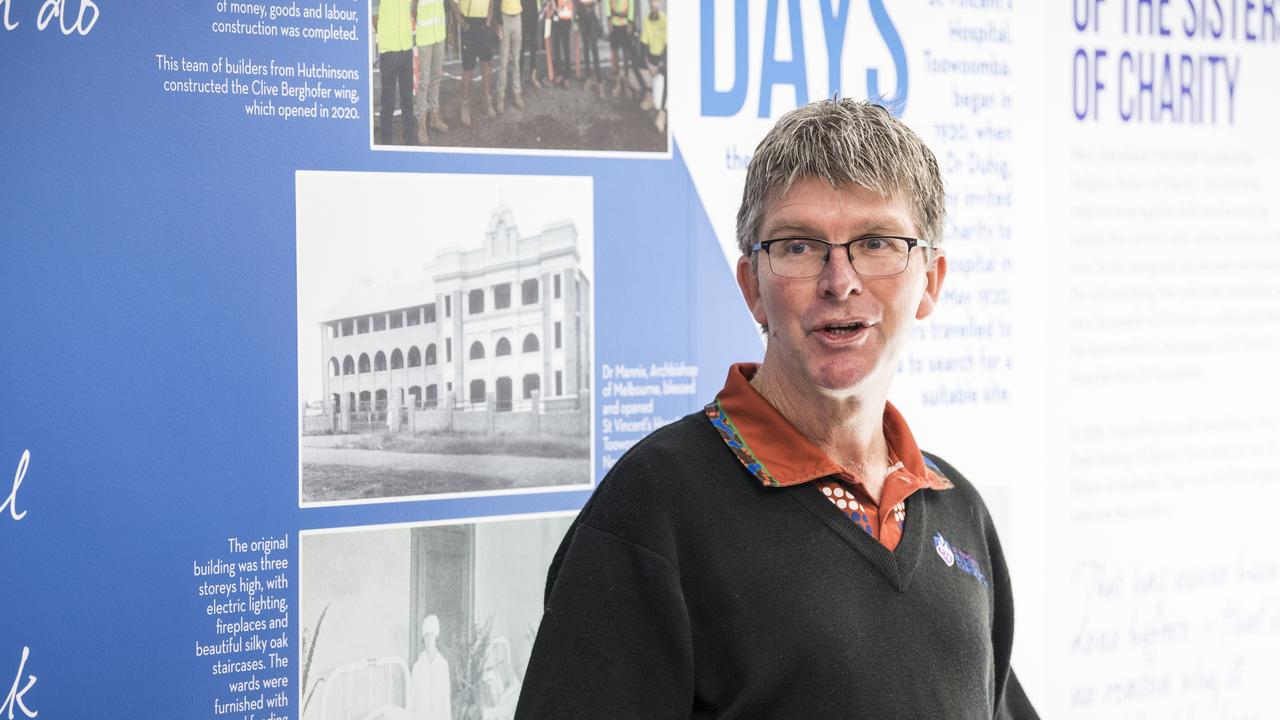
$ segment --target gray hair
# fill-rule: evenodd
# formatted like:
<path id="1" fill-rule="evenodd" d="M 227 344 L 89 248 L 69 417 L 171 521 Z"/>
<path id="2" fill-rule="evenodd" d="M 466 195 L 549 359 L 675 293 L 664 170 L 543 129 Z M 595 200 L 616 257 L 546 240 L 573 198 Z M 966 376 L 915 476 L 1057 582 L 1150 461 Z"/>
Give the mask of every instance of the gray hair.
<path id="1" fill-rule="evenodd" d="M 834 187 L 857 185 L 886 197 L 900 196 L 911 202 L 913 218 L 924 239 L 941 242 L 945 211 L 944 191 L 936 157 L 912 130 L 880 106 L 847 98 L 824 100 L 797 107 L 780 117 L 756 149 L 749 163 L 742 202 L 737 217 L 737 242 L 743 255 L 751 255 L 752 245 L 757 241 L 768 204 L 802 178 L 824 179 Z"/>

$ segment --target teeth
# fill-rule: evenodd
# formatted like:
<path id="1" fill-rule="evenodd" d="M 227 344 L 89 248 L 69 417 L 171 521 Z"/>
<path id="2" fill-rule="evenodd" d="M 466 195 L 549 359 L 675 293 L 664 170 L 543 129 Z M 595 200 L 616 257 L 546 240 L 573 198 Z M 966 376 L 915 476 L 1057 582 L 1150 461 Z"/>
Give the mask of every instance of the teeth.
<path id="1" fill-rule="evenodd" d="M 851 325 L 827 326 L 825 330 L 834 334 L 847 334 L 855 332 L 865 326 L 860 323 L 856 323 Z"/>

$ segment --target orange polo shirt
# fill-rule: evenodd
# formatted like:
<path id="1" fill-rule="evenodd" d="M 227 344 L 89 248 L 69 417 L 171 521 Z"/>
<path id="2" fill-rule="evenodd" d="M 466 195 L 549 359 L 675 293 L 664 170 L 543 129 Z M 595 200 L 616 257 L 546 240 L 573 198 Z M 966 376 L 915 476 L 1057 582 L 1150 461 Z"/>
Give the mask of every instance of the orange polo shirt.
<path id="1" fill-rule="evenodd" d="M 705 413 L 747 470 L 765 486 L 784 487 L 811 482 L 841 511 L 862 529 L 891 551 L 898 546 L 906 520 L 906 499 L 919 489 L 946 490 L 953 487 L 952 483 L 923 457 L 903 417 L 891 404 L 887 403 L 883 415 L 883 426 L 890 462 L 879 504 L 872 499 L 861 479 L 848 473 L 798 430 L 752 387 L 749 381 L 758 369 L 758 364 L 741 363 L 731 366 L 725 385 L 714 402 L 705 407 Z"/>

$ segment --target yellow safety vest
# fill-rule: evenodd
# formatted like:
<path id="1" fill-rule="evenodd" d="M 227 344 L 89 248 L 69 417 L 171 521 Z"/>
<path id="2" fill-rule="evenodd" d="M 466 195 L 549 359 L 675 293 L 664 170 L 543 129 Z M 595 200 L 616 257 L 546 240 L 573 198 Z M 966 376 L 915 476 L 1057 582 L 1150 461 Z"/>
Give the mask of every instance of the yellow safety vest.
<path id="1" fill-rule="evenodd" d="M 503 15 L 518 15 L 522 14 L 521 0 L 501 0 L 501 5 L 500 10 Z"/>
<path id="2" fill-rule="evenodd" d="M 659 19 L 653 20 L 646 15 L 641 34 L 641 44 L 647 47 L 650 54 L 655 55 L 661 55 L 665 52 L 667 43 L 667 16 L 663 13 L 659 13 Z"/>
<path id="3" fill-rule="evenodd" d="M 628 25 L 634 18 L 634 8 L 629 0 L 610 0 L 610 25 L 617 27 L 623 27 Z"/>
<path id="4" fill-rule="evenodd" d="M 471 18 L 487 18 L 489 12 L 490 0 L 458 0 L 461 12 L 465 16 Z"/>
<path id="5" fill-rule="evenodd" d="M 444 0 L 418 0 L 416 36 L 416 45 L 421 46 L 429 46 L 444 41 L 446 34 L 446 22 Z"/>
<path id="6" fill-rule="evenodd" d="M 413 28 L 411 20 L 411 0 L 379 0 L 378 25 L 376 36 L 376 42 L 379 53 L 384 53 L 409 50 L 413 47 Z"/>

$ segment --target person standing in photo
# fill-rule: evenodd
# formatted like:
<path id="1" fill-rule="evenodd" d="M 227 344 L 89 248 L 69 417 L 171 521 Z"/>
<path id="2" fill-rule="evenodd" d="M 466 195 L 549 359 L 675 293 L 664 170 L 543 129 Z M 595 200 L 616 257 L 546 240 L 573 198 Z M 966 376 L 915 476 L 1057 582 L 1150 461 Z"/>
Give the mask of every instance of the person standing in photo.
<path id="1" fill-rule="evenodd" d="M 767 337 L 762 362 L 731 364 L 723 387 L 706 407 L 650 433 L 614 464 L 577 516 L 549 567 L 542 617 L 517 706 L 516 720 L 624 720 L 860 718 L 871 720 L 1038 720 L 1012 668 L 1014 613 L 1011 580 L 994 522 L 975 486 L 945 460 L 922 451 L 904 417 L 887 398 L 903 352 L 941 299 L 948 262 L 942 247 L 946 197 L 937 159 L 916 133 L 880 105 L 835 98 L 801 106 L 780 117 L 750 157 L 737 222 L 736 281 L 749 316 Z"/>
<path id="2" fill-rule="evenodd" d="M 471 124 L 470 106 L 473 72 L 478 61 L 480 66 L 484 101 L 484 117 L 492 120 L 496 115 L 492 105 L 491 64 L 493 53 L 493 22 L 494 0 L 455 0 L 455 19 L 459 28 L 463 70 L 460 115 L 461 124 L 468 128 Z"/>
<path id="3" fill-rule="evenodd" d="M 586 86 L 589 90 L 593 85 L 602 96 L 604 83 L 599 60 L 599 44 L 601 24 L 597 9 L 597 0 L 576 0 L 578 26 L 582 44 L 583 60 L 586 65 Z"/>
<path id="4" fill-rule="evenodd" d="M 438 617 L 433 614 L 425 617 L 421 624 L 423 648 L 412 666 L 410 682 L 412 693 L 411 716 L 413 720 L 452 720 L 451 696 L 451 681 L 448 661 L 440 654 L 437 644 L 441 629 Z"/>
<path id="5" fill-rule="evenodd" d="M 609 7 L 609 35 L 611 66 L 614 72 L 615 82 L 612 95 L 617 98 L 623 93 L 625 66 L 632 61 L 631 36 L 635 26 L 635 17 L 634 0 L 607 0 Z"/>
<path id="6" fill-rule="evenodd" d="M 522 70 L 527 56 L 528 65 L 528 84 L 533 90 L 541 90 L 542 84 L 538 77 L 538 55 L 543 45 L 541 6 L 540 0 L 522 0 L 522 17 L 523 21 L 522 34 L 521 63 Z"/>
<path id="7" fill-rule="evenodd" d="M 382 144 L 393 144 L 393 118 L 398 97 L 405 145 L 418 145 L 417 130 L 413 109 L 413 35 L 412 0 L 379 0 L 376 13 L 372 17 L 381 78 L 380 131 Z"/>
<path id="8" fill-rule="evenodd" d="M 446 25 L 445 0 L 414 0 L 416 24 L 415 39 L 418 55 L 418 79 L 415 100 L 415 108 L 419 122 L 420 140 L 422 144 L 429 144 L 428 127 L 440 132 L 449 130 L 439 113 L 439 95 L 443 72 L 443 58 L 445 49 Z"/>
<path id="9" fill-rule="evenodd" d="M 567 89 L 570 85 L 569 73 L 572 61 L 570 40 L 574 15 L 573 0 L 548 0 L 551 4 L 552 30 L 552 39 L 554 50 L 554 61 L 555 73 L 559 87 Z"/>
<path id="10" fill-rule="evenodd" d="M 497 114 L 505 113 L 508 70 L 510 64 L 511 74 L 512 103 L 517 109 L 524 110 L 524 103 L 521 96 L 521 81 L 520 60 L 523 38 L 523 8 L 521 0 L 500 0 L 499 49 L 499 66 L 497 76 Z"/>

